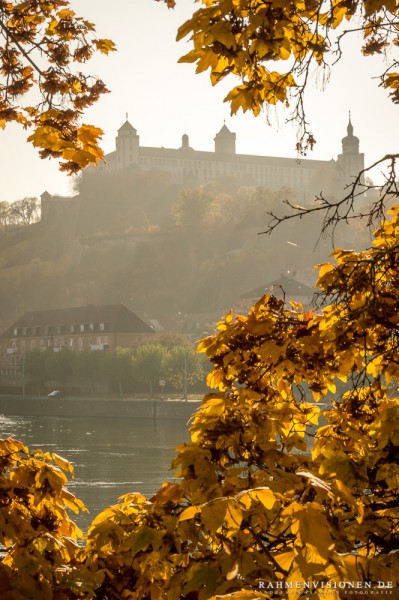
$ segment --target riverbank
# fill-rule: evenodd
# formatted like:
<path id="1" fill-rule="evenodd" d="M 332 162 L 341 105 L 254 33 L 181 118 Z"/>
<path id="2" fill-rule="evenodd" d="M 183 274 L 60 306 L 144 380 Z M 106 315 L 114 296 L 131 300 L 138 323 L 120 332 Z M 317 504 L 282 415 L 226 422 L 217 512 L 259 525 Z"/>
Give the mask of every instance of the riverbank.
<path id="1" fill-rule="evenodd" d="M 0 396 L 0 414 L 27 416 L 31 415 L 40 416 L 87 417 L 143 418 L 181 420 L 188 421 L 200 404 L 200 401 L 186 401 L 179 399 L 172 400 L 123 398 L 116 397 L 104 398 L 76 397 L 54 398 L 31 396 Z"/>

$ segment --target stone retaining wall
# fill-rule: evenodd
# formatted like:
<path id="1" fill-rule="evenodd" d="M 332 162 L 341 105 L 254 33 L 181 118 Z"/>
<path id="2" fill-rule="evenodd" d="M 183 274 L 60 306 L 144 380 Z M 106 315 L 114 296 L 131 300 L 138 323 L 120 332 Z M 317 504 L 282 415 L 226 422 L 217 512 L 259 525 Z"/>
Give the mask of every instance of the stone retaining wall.
<path id="1" fill-rule="evenodd" d="M 181 400 L 165 400 L 105 398 L 54 398 L 26 396 L 22 397 L 0 396 L 0 414 L 9 415 L 38 415 L 72 417 L 110 417 L 133 418 L 154 418 L 180 420 L 188 420 L 199 406 L 201 402 L 185 402 Z"/>

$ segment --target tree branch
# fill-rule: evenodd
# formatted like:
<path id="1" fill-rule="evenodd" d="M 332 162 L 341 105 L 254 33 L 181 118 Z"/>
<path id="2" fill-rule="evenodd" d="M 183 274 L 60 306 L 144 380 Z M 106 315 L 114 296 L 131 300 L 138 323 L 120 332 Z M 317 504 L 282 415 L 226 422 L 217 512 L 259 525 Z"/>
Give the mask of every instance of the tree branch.
<path id="1" fill-rule="evenodd" d="M 330 200 L 323 196 L 322 192 L 315 198 L 316 204 L 305 206 L 294 204 L 288 200 L 283 201 L 294 212 L 280 216 L 272 212 L 266 212 L 271 218 L 266 229 L 257 235 L 270 234 L 283 222 L 315 213 L 325 212 L 321 230 L 321 235 L 327 232 L 329 228 L 335 229 L 339 222 L 343 221 L 347 223 L 350 219 L 361 218 L 368 218 L 368 226 L 373 225 L 377 219 L 381 219 L 385 215 L 386 202 L 399 195 L 399 185 L 396 179 L 396 161 L 399 157 L 399 154 L 388 154 L 359 172 L 352 183 L 345 187 L 350 191 L 341 199 L 336 201 Z M 389 171 L 385 181 L 381 186 L 363 183 L 363 176 L 372 169 L 389 160 Z M 380 198 L 373 203 L 368 210 L 355 211 L 355 200 L 369 190 L 379 190 Z"/>
<path id="2" fill-rule="evenodd" d="M 39 74 L 39 75 L 43 76 L 43 72 L 38 66 L 31 58 L 27 52 L 25 51 L 23 47 L 18 41 L 13 34 L 6 25 L 5 26 L 3 22 L 0 18 L 0 27 L 6 36 L 8 36 L 12 41 L 18 48 L 21 53 L 32 66 Z"/>

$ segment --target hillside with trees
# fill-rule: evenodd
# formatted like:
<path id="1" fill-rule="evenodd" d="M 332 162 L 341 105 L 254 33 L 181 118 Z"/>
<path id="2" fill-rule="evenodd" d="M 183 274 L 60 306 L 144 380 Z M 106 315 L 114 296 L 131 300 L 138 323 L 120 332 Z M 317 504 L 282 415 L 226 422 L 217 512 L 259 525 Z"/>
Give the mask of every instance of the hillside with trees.
<path id="1" fill-rule="evenodd" d="M 240 181 L 221 180 L 191 187 L 180 187 L 169 182 L 166 172 L 132 171 L 121 175 L 92 173 L 79 182 L 79 195 L 62 203 L 62 211 L 36 223 L 18 227 L 4 226 L 0 247 L 0 289 L 2 294 L 1 321 L 6 322 L 29 310 L 97 303 L 124 303 L 144 316 L 158 319 L 168 327 L 176 314 L 227 310 L 248 290 L 267 283 L 287 271 L 296 271 L 300 280 L 313 283 L 312 265 L 328 257 L 329 245 L 322 240 L 317 243 L 320 220 L 316 215 L 312 221 L 288 223 L 278 237 L 258 236 L 268 221 L 267 213 L 279 210 L 285 200 L 296 201 L 294 192 L 286 188 L 276 191 L 243 185 Z M 342 234 L 352 243 L 365 244 L 367 237 L 362 229 L 342 228 Z M 57 204 L 57 196 L 48 201 Z"/>
<path id="2" fill-rule="evenodd" d="M 79 196 L 64 204 L 62 213 L 30 225 L 4 226 L 0 247 L 0 291 L 2 295 L 1 323 L 8 322 L 26 311 L 95 303 L 122 302 L 147 317 L 156 318 L 167 326 L 177 313 L 205 312 L 229 309 L 248 289 L 259 286 L 288 270 L 297 270 L 304 279 L 312 278 L 310 267 L 316 260 L 327 257 L 327 251 L 321 245 L 313 252 L 317 239 L 317 222 L 312 236 L 307 228 L 289 225 L 284 231 L 285 239 L 271 239 L 257 235 L 267 219 L 267 212 L 278 208 L 286 198 L 295 198 L 288 188 L 273 193 L 265 189 L 241 186 L 234 190 L 230 182 L 213 182 L 190 188 L 180 188 L 167 182 L 165 173 L 140 172 L 118 177 L 114 175 L 84 178 Z M 277 252 L 279 256 L 278 266 L 273 258 Z"/>

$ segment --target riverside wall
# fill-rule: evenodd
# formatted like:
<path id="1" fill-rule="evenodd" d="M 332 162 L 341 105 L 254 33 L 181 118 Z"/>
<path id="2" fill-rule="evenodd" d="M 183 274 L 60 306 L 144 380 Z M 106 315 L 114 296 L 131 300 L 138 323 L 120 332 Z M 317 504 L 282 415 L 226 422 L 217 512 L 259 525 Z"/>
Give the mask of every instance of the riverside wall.
<path id="1" fill-rule="evenodd" d="M 76 397 L 54 398 L 27 396 L 23 397 L 13 396 L 0 396 L 0 413 L 7 416 L 14 415 L 28 416 L 33 415 L 72 417 L 106 417 L 167 419 L 188 421 L 201 403 L 197 401 L 169 400 L 161 400 L 118 398 L 80 398 Z"/>

